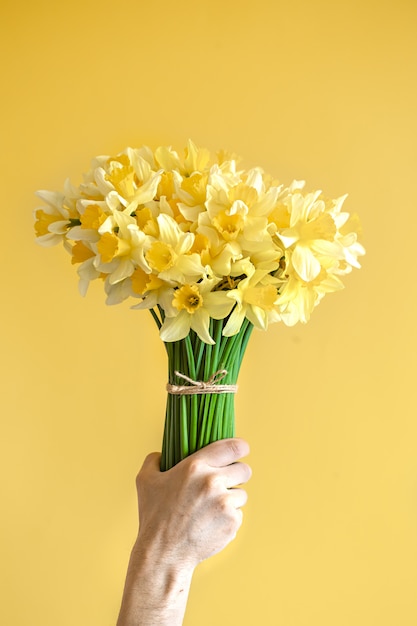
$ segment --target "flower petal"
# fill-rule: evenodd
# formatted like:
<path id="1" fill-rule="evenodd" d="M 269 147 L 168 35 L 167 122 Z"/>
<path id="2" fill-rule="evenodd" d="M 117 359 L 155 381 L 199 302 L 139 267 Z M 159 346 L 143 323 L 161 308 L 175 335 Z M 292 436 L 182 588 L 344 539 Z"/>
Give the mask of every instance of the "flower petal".
<path id="1" fill-rule="evenodd" d="M 228 337 L 234 335 L 238 333 L 241 327 L 245 317 L 246 313 L 246 304 L 241 306 L 236 306 L 232 312 L 226 325 L 223 330 L 223 335 Z"/>
<path id="2" fill-rule="evenodd" d="M 210 318 L 208 312 L 204 309 L 198 309 L 194 314 L 190 316 L 191 327 L 197 334 L 202 341 L 208 344 L 216 344 L 212 338 L 209 333 L 209 328 Z"/>
<path id="3" fill-rule="evenodd" d="M 316 258 L 309 248 L 304 246 L 298 245 L 294 250 L 291 257 L 292 264 L 297 273 L 303 281 L 309 282 L 315 279 L 320 272 L 321 268 L 320 262 Z"/>
<path id="4" fill-rule="evenodd" d="M 177 341 L 186 337 L 189 333 L 191 325 L 190 315 L 183 309 L 176 317 L 166 317 L 164 322 L 160 330 L 160 337 L 165 342 L 170 342 Z"/>

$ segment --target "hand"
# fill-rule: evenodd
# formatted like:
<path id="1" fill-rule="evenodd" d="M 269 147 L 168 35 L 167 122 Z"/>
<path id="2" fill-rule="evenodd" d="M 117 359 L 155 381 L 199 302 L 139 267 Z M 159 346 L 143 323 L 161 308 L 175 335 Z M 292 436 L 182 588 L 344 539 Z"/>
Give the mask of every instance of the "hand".
<path id="1" fill-rule="evenodd" d="M 138 541 L 152 542 L 156 540 L 164 546 L 165 559 L 177 564 L 189 565 L 194 568 L 199 562 L 220 551 L 234 538 L 242 522 L 242 514 L 241 507 L 247 502 L 247 493 L 237 486 L 248 482 L 251 475 L 250 466 L 237 460 L 249 453 L 249 445 L 243 439 L 226 439 L 211 444 L 193 454 L 166 472 L 159 472 L 160 454 L 154 453 L 147 457 L 137 478 L 140 525 Z"/>
<path id="2" fill-rule="evenodd" d="M 247 494 L 240 486 L 247 482 L 251 475 L 251 468 L 238 460 L 249 453 L 249 445 L 243 439 L 226 439 L 211 444 L 191 455 L 166 472 L 160 472 L 160 454 L 154 453 L 147 457 L 137 477 L 137 483 L 140 526 L 138 536 L 131 555 L 117 626 L 178 626 L 182 624 L 193 572 L 198 563 L 223 549 L 235 536 L 242 522 L 242 507 L 247 501 Z"/>

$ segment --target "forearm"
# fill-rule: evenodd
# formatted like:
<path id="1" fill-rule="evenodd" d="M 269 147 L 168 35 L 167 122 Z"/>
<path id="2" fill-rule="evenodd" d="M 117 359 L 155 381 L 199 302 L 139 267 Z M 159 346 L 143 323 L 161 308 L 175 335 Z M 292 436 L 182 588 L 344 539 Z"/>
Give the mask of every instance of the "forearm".
<path id="1" fill-rule="evenodd" d="M 177 563 L 170 561 L 167 551 L 160 546 L 158 541 L 148 542 L 142 542 L 138 540 L 132 551 L 128 569 L 122 603 L 117 626 L 182 626 L 193 572 L 193 568 L 184 566 L 180 567 Z"/>
<path id="2" fill-rule="evenodd" d="M 139 535 L 131 554 L 119 618 L 116 626 L 182 626 L 193 573 L 198 563 L 221 551 L 236 535 L 242 521 L 241 507 L 246 503 L 247 494 L 240 486 L 250 478 L 251 471 L 249 466 L 238 460 L 249 452 L 248 444 L 241 439 L 228 439 L 215 442 L 194 453 L 166 472 L 160 472 L 160 454 L 154 453 L 147 456 L 137 478 L 139 513 Z"/>

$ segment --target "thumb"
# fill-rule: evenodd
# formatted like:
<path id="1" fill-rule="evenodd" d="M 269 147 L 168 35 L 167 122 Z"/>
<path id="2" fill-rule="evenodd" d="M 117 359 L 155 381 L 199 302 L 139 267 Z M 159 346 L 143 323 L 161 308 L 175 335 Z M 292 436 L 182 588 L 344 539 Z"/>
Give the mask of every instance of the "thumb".
<path id="1" fill-rule="evenodd" d="M 214 442 L 195 452 L 193 456 L 197 456 L 211 467 L 223 467 L 236 462 L 243 457 L 249 454 L 250 449 L 248 444 L 244 439 L 238 438 L 229 438 Z"/>

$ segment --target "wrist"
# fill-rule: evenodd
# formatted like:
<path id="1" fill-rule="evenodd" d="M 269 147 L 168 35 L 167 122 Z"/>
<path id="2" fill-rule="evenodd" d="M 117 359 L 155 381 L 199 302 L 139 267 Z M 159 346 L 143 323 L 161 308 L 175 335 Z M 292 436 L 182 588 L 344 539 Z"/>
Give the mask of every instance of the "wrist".
<path id="1" fill-rule="evenodd" d="M 154 537 L 153 539 L 145 538 L 139 535 L 132 550 L 129 570 L 133 570 L 133 577 L 142 579 L 146 574 L 146 580 L 151 581 L 156 584 L 161 593 L 161 597 L 166 600 L 167 604 L 171 605 L 177 593 L 182 593 L 184 588 L 188 591 L 195 567 L 186 560 L 178 558 L 171 546 L 158 538 Z"/>
<path id="2" fill-rule="evenodd" d="M 179 562 L 161 540 L 154 536 L 151 541 L 139 535 L 131 554 L 126 580 L 118 626 L 180 626 L 183 622 L 194 567 L 185 562 Z"/>

